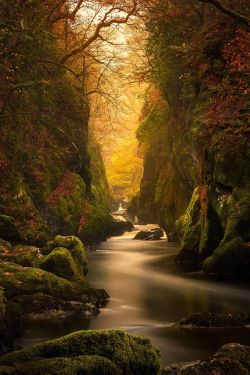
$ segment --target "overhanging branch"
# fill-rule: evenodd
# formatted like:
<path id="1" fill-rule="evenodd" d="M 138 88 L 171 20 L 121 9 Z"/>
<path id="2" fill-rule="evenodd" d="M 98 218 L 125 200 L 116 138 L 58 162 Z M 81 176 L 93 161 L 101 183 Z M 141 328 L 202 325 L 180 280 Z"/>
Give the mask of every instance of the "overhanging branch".
<path id="1" fill-rule="evenodd" d="M 218 0 L 197 0 L 203 3 L 211 4 L 212 5 L 223 13 L 227 15 L 241 23 L 249 27 L 250 27 L 250 18 L 241 14 L 240 13 L 229 8 L 224 5 Z"/>

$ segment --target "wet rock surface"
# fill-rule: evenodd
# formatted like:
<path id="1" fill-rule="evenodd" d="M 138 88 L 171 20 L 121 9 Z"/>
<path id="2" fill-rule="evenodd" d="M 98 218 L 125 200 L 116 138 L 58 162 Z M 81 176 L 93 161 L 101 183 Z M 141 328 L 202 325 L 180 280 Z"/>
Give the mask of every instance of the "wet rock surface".
<path id="1" fill-rule="evenodd" d="M 206 313 L 199 313 L 192 315 L 189 317 L 181 320 L 179 324 L 181 328 L 190 329 L 219 329 L 242 328 L 250 328 L 250 313 L 214 313 L 208 312 Z"/>
<path id="2" fill-rule="evenodd" d="M 85 277 L 88 270 L 88 265 L 84 246 L 78 238 L 73 236 L 56 236 L 54 240 L 49 242 L 46 247 L 42 249 L 32 246 L 21 245 L 13 246 L 5 240 L 1 240 L 0 245 L 0 288 L 1 293 L 0 310 L 1 325 L 0 330 L 0 341 L 1 347 L 0 352 L 4 352 L 12 349 L 13 345 L 14 339 L 21 334 L 23 321 L 27 319 L 46 319 L 65 318 L 72 315 L 95 315 L 99 313 L 99 308 L 106 304 L 109 296 L 103 289 L 93 289 L 89 287 Z"/>
<path id="3" fill-rule="evenodd" d="M 167 367 L 161 371 L 161 375 L 214 375 L 212 374 L 221 375 L 245 375 L 249 374 L 250 366 L 250 347 L 237 344 L 233 343 L 231 344 L 227 344 L 218 350 L 214 355 L 209 358 L 205 360 L 186 363 L 175 364 Z"/>
<path id="4" fill-rule="evenodd" d="M 2 365 L 2 372 L 9 367 L 10 373 L 17 375 L 22 374 L 31 375 L 39 375 L 43 374 L 52 375 L 84 374 L 89 375 L 96 374 L 132 375 L 136 374 L 155 375 L 159 374 L 160 368 L 159 352 L 153 346 L 148 339 L 134 336 L 124 332 L 111 330 L 112 331 L 80 331 L 55 340 L 45 342 L 26 349 L 10 353 L 0 358 L 0 375 Z"/>
<path id="5" fill-rule="evenodd" d="M 111 221 L 109 225 L 108 232 L 110 236 L 117 236 L 121 235 L 126 232 L 130 232 L 132 231 L 134 227 L 132 223 L 124 218 L 123 216 L 115 215 L 111 215 Z"/>
<path id="6" fill-rule="evenodd" d="M 161 239 L 164 235 L 164 233 L 162 229 L 160 228 L 152 228 L 154 229 L 146 230 L 142 230 L 137 233 L 133 239 L 136 240 L 143 240 L 148 241 L 161 240 Z"/>

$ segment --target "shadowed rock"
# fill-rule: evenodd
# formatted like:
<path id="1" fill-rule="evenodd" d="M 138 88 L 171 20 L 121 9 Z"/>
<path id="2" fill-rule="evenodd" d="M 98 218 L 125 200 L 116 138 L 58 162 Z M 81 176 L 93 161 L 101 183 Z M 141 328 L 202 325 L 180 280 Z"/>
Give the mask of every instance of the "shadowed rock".
<path id="1" fill-rule="evenodd" d="M 214 374 L 219 375 L 248 375 L 250 368 L 250 347 L 237 344 L 226 344 L 221 348 L 212 356 L 206 360 L 184 363 L 176 364 L 169 366 L 162 370 L 161 375 L 210 375 Z"/>
<path id="2" fill-rule="evenodd" d="M 187 329 L 213 329 L 222 328 L 226 329 L 235 328 L 244 328 L 250 326 L 250 313 L 216 313 L 207 312 L 203 313 L 198 313 L 191 316 L 180 321 L 180 327 Z"/>
<path id="3" fill-rule="evenodd" d="M 11 366 L 14 374 L 39 375 L 64 375 L 69 374 L 76 375 L 80 374 L 87 375 L 110 375 L 133 375 L 137 374 L 150 375 L 155 375 L 159 374 L 160 368 L 159 354 L 158 350 L 154 348 L 148 339 L 134 336 L 122 331 L 110 330 L 112 331 L 80 331 L 55 340 L 46 342 L 20 351 L 10 353 L 0 358 L 0 366 Z"/>

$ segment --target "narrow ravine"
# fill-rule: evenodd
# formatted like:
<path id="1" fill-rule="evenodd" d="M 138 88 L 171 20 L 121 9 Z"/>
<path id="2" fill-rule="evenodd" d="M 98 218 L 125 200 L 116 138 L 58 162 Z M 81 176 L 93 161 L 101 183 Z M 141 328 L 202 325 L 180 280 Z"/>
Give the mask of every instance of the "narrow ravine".
<path id="1" fill-rule="evenodd" d="M 162 357 L 162 365 L 178 362 L 204 358 L 225 343 L 234 342 L 249 344 L 249 331 L 240 331 L 201 333 L 182 331 L 175 324 L 184 317 L 197 312 L 208 311 L 221 312 L 244 311 L 250 300 L 250 293 L 247 285 L 229 283 L 207 280 L 200 274 L 185 274 L 174 264 L 174 258 L 178 250 L 178 246 L 165 240 L 152 242 L 132 240 L 134 233 L 113 238 L 97 246 L 97 250 L 88 253 L 89 267 L 88 281 L 93 288 L 104 288 L 108 291 L 111 297 L 110 301 L 97 317 L 84 316 L 63 321 L 35 321 L 27 323 L 25 334 L 19 343 L 26 346 L 45 339 L 58 337 L 70 332 L 82 329 L 104 329 L 121 328 L 141 336 L 149 337 L 156 346 L 160 349 Z"/>

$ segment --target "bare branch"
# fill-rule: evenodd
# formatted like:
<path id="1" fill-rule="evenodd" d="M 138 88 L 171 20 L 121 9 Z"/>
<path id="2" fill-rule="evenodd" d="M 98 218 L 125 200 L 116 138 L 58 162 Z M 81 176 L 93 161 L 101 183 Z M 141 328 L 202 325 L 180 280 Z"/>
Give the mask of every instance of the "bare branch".
<path id="1" fill-rule="evenodd" d="M 211 4 L 223 13 L 227 15 L 245 25 L 249 27 L 250 27 L 250 18 L 243 15 L 225 6 L 218 0 L 197 0 L 203 3 Z"/>
<path id="2" fill-rule="evenodd" d="M 108 11 L 107 11 L 102 20 L 97 26 L 95 31 L 93 35 L 86 41 L 80 46 L 73 49 L 67 53 L 61 58 L 60 63 L 60 64 L 64 64 L 68 59 L 80 53 L 81 53 L 100 37 L 100 35 L 101 31 L 105 28 L 107 28 L 114 24 L 126 24 L 128 21 L 131 15 L 135 13 L 137 6 L 137 0 L 133 0 L 133 6 L 129 12 L 128 10 L 127 16 L 123 18 L 122 17 L 110 19 L 111 20 L 107 20 L 108 16 L 114 11 L 119 10 L 121 9 L 116 8 L 112 8 Z"/>

